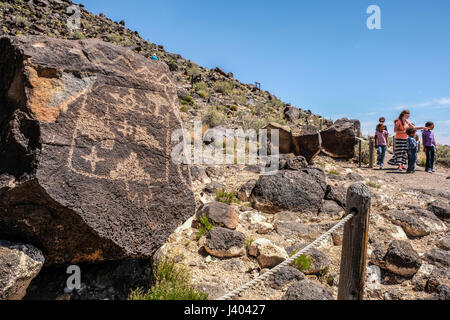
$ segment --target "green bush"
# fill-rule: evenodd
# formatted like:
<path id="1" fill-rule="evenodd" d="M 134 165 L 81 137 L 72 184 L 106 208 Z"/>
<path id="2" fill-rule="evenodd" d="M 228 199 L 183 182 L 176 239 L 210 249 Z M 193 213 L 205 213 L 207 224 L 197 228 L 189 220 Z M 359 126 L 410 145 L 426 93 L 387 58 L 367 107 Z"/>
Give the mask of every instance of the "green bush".
<path id="1" fill-rule="evenodd" d="M 334 170 L 332 170 L 328 172 L 330 175 L 335 175 L 339 176 L 340 174 L 340 173 Z"/>
<path id="2" fill-rule="evenodd" d="M 436 163 L 446 167 L 449 168 L 450 168 L 450 146 L 444 145 L 440 145 L 439 147 L 438 145 L 438 150 L 436 154 Z"/>
<path id="3" fill-rule="evenodd" d="M 293 266 L 299 270 L 299 271 L 304 272 L 310 269 L 312 265 L 311 259 L 306 255 L 302 255 L 293 261 Z M 291 257 L 295 255 L 297 253 L 295 252 L 291 254 Z"/>
<path id="4" fill-rule="evenodd" d="M 197 235 L 197 240 L 199 240 L 199 239 L 210 231 L 211 231 L 214 226 L 213 222 L 208 218 L 208 217 L 204 216 L 199 219 L 200 224 Z"/>
<path id="5" fill-rule="evenodd" d="M 140 287 L 129 295 L 128 300 L 207 300 L 209 295 L 192 287 L 190 283 L 191 277 L 189 270 L 187 267 L 179 265 L 172 261 L 165 260 L 153 266 L 153 285 L 151 289 L 146 291 Z"/>
<path id="6" fill-rule="evenodd" d="M 191 77 L 197 76 L 201 74 L 201 70 L 198 65 L 194 65 L 186 69 L 186 74 Z"/>
<path id="7" fill-rule="evenodd" d="M 190 95 L 186 95 L 183 99 L 180 99 L 180 103 L 183 105 L 193 105 L 195 101 L 194 100 Z"/>
<path id="8" fill-rule="evenodd" d="M 382 186 L 374 182 L 369 181 L 365 184 L 368 186 L 372 188 L 380 189 L 381 187 Z"/>
<path id="9" fill-rule="evenodd" d="M 204 116 L 203 118 L 203 122 L 211 128 L 217 127 L 218 126 L 224 124 L 226 119 L 224 115 L 217 110 L 217 107 L 211 107 L 208 111 Z"/>
<path id="10" fill-rule="evenodd" d="M 234 88 L 234 83 L 227 81 L 219 81 L 221 82 L 216 82 L 214 85 L 214 89 L 215 91 L 223 94 L 230 95 L 232 92 Z"/>
<path id="11" fill-rule="evenodd" d="M 218 190 L 216 194 L 216 201 L 224 203 L 229 204 L 229 205 L 236 202 L 236 203 L 240 203 L 240 200 L 236 198 L 236 197 L 234 194 L 226 192 L 223 188 L 222 190 Z"/>

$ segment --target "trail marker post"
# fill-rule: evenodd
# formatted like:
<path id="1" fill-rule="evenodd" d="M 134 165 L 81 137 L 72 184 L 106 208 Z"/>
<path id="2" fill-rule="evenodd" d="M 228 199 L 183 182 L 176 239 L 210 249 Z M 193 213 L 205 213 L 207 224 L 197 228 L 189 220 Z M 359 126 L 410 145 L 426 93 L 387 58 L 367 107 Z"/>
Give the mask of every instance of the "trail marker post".
<path id="1" fill-rule="evenodd" d="M 367 249 L 369 225 L 369 221 L 371 202 L 371 193 L 369 188 L 363 183 L 356 183 L 348 188 L 347 199 L 347 203 L 346 207 L 347 213 L 355 213 L 354 217 L 346 223 L 344 230 L 339 283 L 338 300 L 363 300 L 366 275 L 367 257 Z"/>

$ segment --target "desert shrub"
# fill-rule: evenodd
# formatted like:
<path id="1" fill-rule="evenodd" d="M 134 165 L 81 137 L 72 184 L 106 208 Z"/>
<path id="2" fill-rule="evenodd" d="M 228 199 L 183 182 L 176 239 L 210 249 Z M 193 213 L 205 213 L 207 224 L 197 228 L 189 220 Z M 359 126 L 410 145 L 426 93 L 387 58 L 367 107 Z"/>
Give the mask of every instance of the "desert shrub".
<path id="1" fill-rule="evenodd" d="M 299 271 L 304 272 L 311 268 L 312 264 L 311 259 L 306 255 L 301 255 L 297 259 L 296 258 L 292 264 L 293 266 L 299 270 Z M 295 255 L 297 253 L 295 252 L 294 251 L 291 255 L 291 257 Z"/>
<path id="2" fill-rule="evenodd" d="M 436 163 L 446 167 L 450 167 L 450 146 L 444 145 L 440 145 L 439 147 L 438 145 L 438 150 L 436 154 Z"/>
<path id="3" fill-rule="evenodd" d="M 197 240 L 199 239 L 210 231 L 211 231 L 214 226 L 213 222 L 207 217 L 205 216 L 204 216 L 199 219 L 200 224 L 198 230 L 197 236 Z"/>
<path id="4" fill-rule="evenodd" d="M 180 103 L 183 105 L 193 105 L 195 101 L 194 100 L 190 95 L 186 95 L 183 99 L 180 99 Z"/>
<path id="5" fill-rule="evenodd" d="M 253 238 L 246 238 L 245 245 L 246 249 L 248 250 L 252 244 L 253 244 L 254 240 Z"/>
<path id="6" fill-rule="evenodd" d="M 217 110 L 217 107 L 211 107 L 208 111 L 204 116 L 203 118 L 203 122 L 211 128 L 224 124 L 225 120 L 225 118 L 224 114 Z"/>
<path id="7" fill-rule="evenodd" d="M 335 175 L 339 176 L 340 174 L 338 171 L 332 170 L 328 172 L 330 175 Z"/>
<path id="8" fill-rule="evenodd" d="M 366 185 L 372 188 L 380 189 L 381 187 L 382 186 L 374 182 L 369 181 L 365 183 L 367 184 Z"/>
<path id="9" fill-rule="evenodd" d="M 153 285 L 151 289 L 147 291 L 141 288 L 138 288 L 129 295 L 128 300 L 207 300 L 209 295 L 192 287 L 190 283 L 191 281 L 191 276 L 188 268 L 184 266 L 178 265 L 174 262 L 169 260 L 165 260 L 153 266 Z"/>
<path id="10" fill-rule="evenodd" d="M 204 82 L 199 82 L 195 84 L 194 84 L 193 88 L 195 92 L 199 94 L 203 99 L 208 99 L 211 95 L 208 85 Z"/>
<path id="11" fill-rule="evenodd" d="M 201 74 L 201 70 L 199 66 L 197 65 L 192 65 L 192 66 L 187 68 L 186 70 L 186 74 L 191 77 L 193 77 L 197 76 Z"/>
<path id="12" fill-rule="evenodd" d="M 232 92 L 234 88 L 234 83 L 233 83 L 229 81 L 219 81 L 214 84 L 214 89 L 215 91 L 223 94 L 230 95 Z"/>
<path id="13" fill-rule="evenodd" d="M 188 107 L 185 105 L 183 105 L 180 107 L 180 111 L 186 113 L 188 112 Z"/>
<path id="14" fill-rule="evenodd" d="M 231 204 L 235 202 L 240 204 L 240 200 L 236 198 L 236 197 L 233 193 L 229 193 L 222 189 L 223 190 L 218 190 L 216 194 L 216 201 L 228 204 Z"/>

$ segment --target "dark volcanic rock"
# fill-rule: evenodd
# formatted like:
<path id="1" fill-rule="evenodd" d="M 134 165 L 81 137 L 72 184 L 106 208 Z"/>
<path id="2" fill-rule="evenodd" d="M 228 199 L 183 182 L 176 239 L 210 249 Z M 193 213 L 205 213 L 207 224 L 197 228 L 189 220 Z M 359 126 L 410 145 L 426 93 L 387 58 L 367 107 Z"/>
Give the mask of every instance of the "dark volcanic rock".
<path id="1" fill-rule="evenodd" d="M 0 241 L 0 300 L 21 300 L 26 294 L 27 289 L 30 283 L 36 275 L 40 272 L 45 260 L 43 254 L 38 249 L 31 245 L 22 244 L 9 242 L 10 241 Z"/>
<path id="2" fill-rule="evenodd" d="M 428 209 L 434 213 L 436 214 L 436 216 L 443 220 L 448 221 L 450 221 L 450 203 L 439 200 L 435 200 L 437 201 L 432 202 L 428 205 Z"/>
<path id="3" fill-rule="evenodd" d="M 322 139 L 322 151 L 326 154 L 332 157 L 339 158 L 344 158 L 349 159 L 353 158 L 355 154 L 355 150 L 356 140 L 358 129 L 355 128 L 355 123 L 351 121 L 337 121 L 334 125 L 320 132 Z"/>
<path id="4" fill-rule="evenodd" d="M 137 288 L 148 289 L 152 275 L 152 262 L 149 260 L 124 260 L 122 261 L 111 261 L 93 264 L 80 264 L 81 280 L 81 286 L 80 290 L 75 289 L 71 290 L 66 288 L 67 280 L 70 275 L 67 271 L 68 266 L 52 266 L 43 269 L 31 283 L 24 300 L 126 300 L 131 292 Z"/>
<path id="5" fill-rule="evenodd" d="M 308 163 L 314 158 L 321 152 L 321 144 L 322 142 L 320 133 L 318 128 L 310 126 L 310 127 L 301 128 L 301 130 L 293 130 L 292 135 L 292 140 L 294 147 L 294 151 L 295 155 L 300 155 L 305 157 Z"/>
<path id="6" fill-rule="evenodd" d="M 433 249 L 427 252 L 426 252 L 424 256 L 424 260 L 425 260 L 431 264 L 441 267 L 450 267 L 450 253 L 446 251 L 437 249 Z"/>
<path id="7" fill-rule="evenodd" d="M 342 187 L 339 187 L 328 185 L 326 189 L 325 199 L 328 200 L 332 200 L 336 202 L 337 204 L 343 208 L 345 208 L 346 204 L 346 198 L 347 194 L 346 190 Z"/>
<path id="8" fill-rule="evenodd" d="M 193 215 L 195 205 L 187 167 L 174 164 L 171 159 L 172 148 L 178 143 L 170 140 L 173 131 L 182 128 L 178 110 L 176 87 L 165 64 L 148 60 L 132 51 L 96 40 L 71 41 L 44 37 L 18 37 L 0 39 L 0 171 L 0 238 L 16 239 L 36 246 L 45 254 L 47 264 L 75 264 L 85 261 L 91 262 L 150 257 L 165 241 L 178 225 Z"/>
<path id="9" fill-rule="evenodd" d="M 204 191 L 211 194 L 216 194 L 217 192 L 218 191 L 224 189 L 224 185 L 215 181 L 212 182 L 205 186 Z"/>
<path id="10" fill-rule="evenodd" d="M 332 293 L 324 286 L 316 283 L 308 279 L 304 279 L 297 282 L 288 289 L 286 293 L 281 300 L 334 300 Z"/>
<path id="11" fill-rule="evenodd" d="M 394 240 L 390 245 L 386 254 L 385 259 L 386 265 L 386 269 L 390 271 L 395 274 L 402 276 L 409 277 L 413 276 L 418 271 L 421 266 L 421 260 L 418 254 L 407 241 Z"/>
<path id="12" fill-rule="evenodd" d="M 237 194 L 238 199 L 239 199 L 244 202 L 250 201 L 249 200 L 249 198 L 253 189 L 256 184 L 257 181 L 253 179 L 249 181 L 242 185 Z"/>
<path id="13" fill-rule="evenodd" d="M 280 154 L 291 154 L 294 147 L 293 146 L 291 134 L 291 130 L 289 127 L 285 126 L 275 123 L 270 123 L 264 128 L 267 130 L 268 134 L 268 141 L 272 141 L 272 130 L 278 130 L 279 142 L 279 150 Z"/>
<path id="14" fill-rule="evenodd" d="M 215 227 L 210 231 L 206 237 L 206 241 L 204 247 L 205 249 L 210 255 L 221 258 L 228 258 L 242 256 L 245 254 L 245 236 L 243 233 L 226 229 L 225 228 Z"/>
<path id="15" fill-rule="evenodd" d="M 322 199 L 324 198 L 326 185 L 325 180 L 325 175 L 321 170 L 315 169 L 306 169 L 302 171 L 281 171 L 274 175 L 267 175 L 261 176 L 252 192 L 251 200 L 255 208 L 264 212 L 273 213 L 279 212 L 285 210 L 289 210 L 301 212 L 312 212 L 317 213 L 322 206 Z"/>
<path id="16" fill-rule="evenodd" d="M 290 266 L 288 266 L 281 268 L 278 272 L 268 278 L 268 283 L 273 289 L 280 290 L 286 284 L 292 281 L 299 281 L 305 279 L 305 275 L 297 269 Z"/>

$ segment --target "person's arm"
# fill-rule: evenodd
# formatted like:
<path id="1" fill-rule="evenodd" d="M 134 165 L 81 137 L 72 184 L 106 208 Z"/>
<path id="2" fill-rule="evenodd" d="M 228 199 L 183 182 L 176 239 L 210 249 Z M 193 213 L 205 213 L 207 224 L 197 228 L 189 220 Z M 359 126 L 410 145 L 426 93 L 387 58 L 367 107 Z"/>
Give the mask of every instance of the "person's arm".
<path id="1" fill-rule="evenodd" d="M 425 143 L 426 139 L 425 137 L 425 133 L 423 131 L 422 135 L 423 149 L 426 154 L 426 147 Z"/>
<path id="2" fill-rule="evenodd" d="M 386 142 L 386 146 L 388 149 L 389 145 L 389 134 L 386 130 L 385 134 Z"/>

